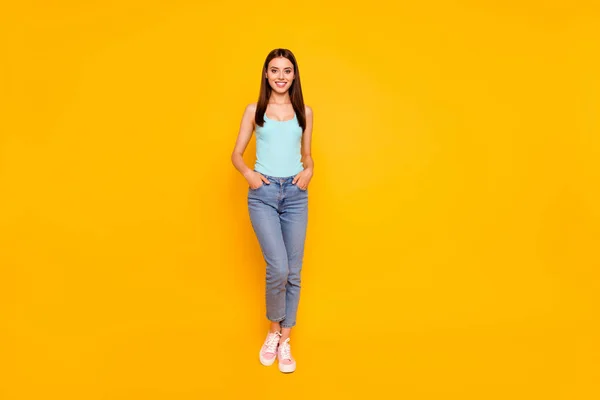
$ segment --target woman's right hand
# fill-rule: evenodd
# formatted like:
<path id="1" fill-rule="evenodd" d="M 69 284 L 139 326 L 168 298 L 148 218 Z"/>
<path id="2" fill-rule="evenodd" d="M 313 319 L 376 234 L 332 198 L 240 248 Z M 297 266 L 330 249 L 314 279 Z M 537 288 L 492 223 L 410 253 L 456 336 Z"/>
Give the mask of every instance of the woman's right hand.
<path id="1" fill-rule="evenodd" d="M 247 180 L 249 185 L 252 190 L 256 190 L 264 184 L 270 184 L 270 181 L 265 177 L 261 174 L 255 171 L 250 171 L 245 177 Z"/>

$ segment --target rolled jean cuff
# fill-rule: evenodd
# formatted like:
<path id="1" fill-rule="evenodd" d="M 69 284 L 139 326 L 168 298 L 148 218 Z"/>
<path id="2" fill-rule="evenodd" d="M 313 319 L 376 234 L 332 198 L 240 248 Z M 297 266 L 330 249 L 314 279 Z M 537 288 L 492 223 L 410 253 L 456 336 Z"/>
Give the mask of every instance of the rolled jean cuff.
<path id="1" fill-rule="evenodd" d="M 272 322 L 280 322 L 284 320 L 285 320 L 286 317 L 284 316 L 280 318 L 273 319 L 269 318 L 268 314 L 267 316 L 267 319 Z"/>

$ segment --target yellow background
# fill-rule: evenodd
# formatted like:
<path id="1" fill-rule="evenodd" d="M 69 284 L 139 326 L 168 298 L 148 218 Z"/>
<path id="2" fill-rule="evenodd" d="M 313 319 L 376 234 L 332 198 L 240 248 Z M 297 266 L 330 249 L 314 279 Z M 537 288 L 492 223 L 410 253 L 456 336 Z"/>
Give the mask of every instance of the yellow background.
<path id="1" fill-rule="evenodd" d="M 0 13 L 0 399 L 158 399 L 277 398 L 534 399 L 596 399 L 600 394 L 600 255 L 600 77 L 599 7 L 583 1 L 485 1 L 365 2 L 214 2 L 104 1 L 3 2 Z M 271 48 L 290 48 L 298 58 L 306 103 L 314 108 L 313 154 L 316 171 L 310 185 L 309 222 L 298 325 L 291 340 L 299 369 L 290 376 L 260 365 L 257 352 L 268 328 L 264 313 L 264 263 L 246 211 L 247 184 L 229 161 L 245 105 L 257 100 L 262 62 Z M 255 149 L 253 140 L 244 157 L 251 167 Z"/>

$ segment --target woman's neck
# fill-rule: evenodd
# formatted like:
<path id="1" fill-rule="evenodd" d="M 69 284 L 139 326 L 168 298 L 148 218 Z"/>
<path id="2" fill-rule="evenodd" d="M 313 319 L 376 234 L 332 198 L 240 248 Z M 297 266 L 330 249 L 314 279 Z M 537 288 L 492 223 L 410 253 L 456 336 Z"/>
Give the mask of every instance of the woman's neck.
<path id="1" fill-rule="evenodd" d="M 270 96 L 268 103 L 271 104 L 279 104 L 277 105 L 285 104 L 290 104 L 291 102 L 290 95 L 289 97 L 289 93 L 287 90 L 284 94 L 280 94 L 273 91 Z"/>

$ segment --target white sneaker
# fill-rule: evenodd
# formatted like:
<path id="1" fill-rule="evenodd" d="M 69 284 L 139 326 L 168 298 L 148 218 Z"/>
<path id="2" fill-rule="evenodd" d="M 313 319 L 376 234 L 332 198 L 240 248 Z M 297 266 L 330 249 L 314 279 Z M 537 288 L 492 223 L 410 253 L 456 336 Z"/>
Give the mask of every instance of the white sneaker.
<path id="1" fill-rule="evenodd" d="M 277 352 L 277 357 L 279 361 L 278 365 L 281 372 L 288 373 L 294 372 L 296 368 L 296 363 L 295 359 L 291 355 L 291 350 L 289 342 L 291 338 L 287 338 L 284 342 L 279 345 Z"/>
<path id="2" fill-rule="evenodd" d="M 272 365 L 276 359 L 279 340 L 281 336 L 281 332 L 269 332 L 262 347 L 261 348 L 259 354 L 260 361 L 262 365 L 268 366 Z"/>

